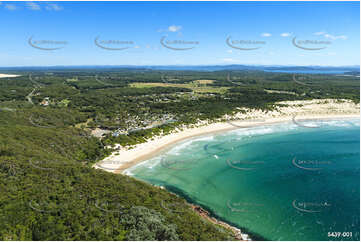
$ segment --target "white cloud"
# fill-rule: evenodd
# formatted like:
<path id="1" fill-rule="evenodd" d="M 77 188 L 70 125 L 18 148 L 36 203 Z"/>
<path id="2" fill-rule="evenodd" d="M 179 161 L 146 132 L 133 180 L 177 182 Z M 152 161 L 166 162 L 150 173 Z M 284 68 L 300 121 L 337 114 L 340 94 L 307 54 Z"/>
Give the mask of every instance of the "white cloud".
<path id="1" fill-rule="evenodd" d="M 231 50 L 227 50 L 228 53 L 233 53 L 233 51 Z"/>
<path id="2" fill-rule="evenodd" d="M 227 63 L 233 62 L 237 62 L 239 61 L 231 58 L 224 58 L 220 60 L 223 62 L 229 62 Z"/>
<path id="3" fill-rule="evenodd" d="M 284 37 L 288 37 L 292 34 L 290 33 L 283 33 L 281 34 L 280 35 L 280 36 Z"/>
<path id="4" fill-rule="evenodd" d="M 46 8 L 45 6 L 46 10 L 52 11 L 50 10 L 59 11 L 63 10 L 63 7 L 62 7 L 57 4 L 47 4 Z"/>
<path id="5" fill-rule="evenodd" d="M 12 11 L 17 9 L 16 5 L 12 4 L 5 4 L 5 6 L 4 4 L 5 8 Z"/>
<path id="6" fill-rule="evenodd" d="M 273 35 L 269 33 L 268 33 L 262 33 L 261 36 L 264 37 L 269 37 Z"/>
<path id="7" fill-rule="evenodd" d="M 148 44 L 146 45 L 145 46 L 146 49 L 154 50 L 158 50 L 160 49 L 156 46 L 152 46 Z"/>
<path id="8" fill-rule="evenodd" d="M 182 29 L 182 26 L 181 26 L 172 25 L 168 27 L 168 31 L 173 32 L 177 32 Z"/>
<path id="9" fill-rule="evenodd" d="M 326 38 L 327 39 L 335 40 L 339 39 L 346 40 L 348 37 L 344 35 L 335 36 L 328 33 L 324 31 L 322 31 L 314 33 L 314 35 L 322 36 Z"/>
<path id="10" fill-rule="evenodd" d="M 172 25 L 170 26 L 166 29 L 159 29 L 156 31 L 160 33 L 165 32 L 178 32 L 179 37 L 180 36 L 183 34 L 179 31 L 182 29 L 182 26 Z"/>
<path id="11" fill-rule="evenodd" d="M 174 59 L 173 62 L 174 60 L 174 64 L 180 65 L 184 65 L 186 62 L 185 63 L 184 59 Z"/>
<path id="12" fill-rule="evenodd" d="M 315 32 L 314 35 L 323 35 L 327 33 L 323 31 L 322 31 L 318 32 Z"/>
<path id="13" fill-rule="evenodd" d="M 27 2 L 26 4 L 28 9 L 33 10 L 41 10 L 40 4 L 39 6 L 37 3 L 31 2 Z"/>
<path id="14" fill-rule="evenodd" d="M 341 39 L 346 40 L 347 38 L 347 36 L 343 35 L 338 36 L 334 36 L 330 34 L 325 34 L 324 37 L 328 39 L 336 40 L 337 39 Z"/>

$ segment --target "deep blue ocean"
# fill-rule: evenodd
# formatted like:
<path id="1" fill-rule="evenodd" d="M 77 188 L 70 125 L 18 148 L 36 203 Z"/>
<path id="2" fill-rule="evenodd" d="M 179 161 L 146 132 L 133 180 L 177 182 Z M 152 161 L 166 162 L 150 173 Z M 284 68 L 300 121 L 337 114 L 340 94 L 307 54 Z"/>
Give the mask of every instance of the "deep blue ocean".
<path id="1" fill-rule="evenodd" d="M 347 70 L 265 70 L 267 72 L 271 72 L 286 73 L 290 73 L 307 74 L 344 74 L 344 73 L 349 71 Z"/>

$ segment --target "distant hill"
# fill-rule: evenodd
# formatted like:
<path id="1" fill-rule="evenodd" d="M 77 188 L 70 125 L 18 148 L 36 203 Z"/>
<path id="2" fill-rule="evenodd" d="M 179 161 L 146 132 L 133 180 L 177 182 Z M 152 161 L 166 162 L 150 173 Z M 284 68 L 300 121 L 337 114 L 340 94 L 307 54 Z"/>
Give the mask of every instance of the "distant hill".
<path id="1" fill-rule="evenodd" d="M 80 70 L 94 70 L 94 69 L 106 71 L 127 70 L 133 69 L 134 70 L 177 70 L 200 71 L 220 71 L 227 70 L 231 71 L 242 70 L 267 71 L 274 71 L 289 72 L 306 71 L 329 72 L 360 72 L 360 66 L 341 66 L 337 67 L 331 66 L 282 66 L 272 65 L 268 66 L 262 65 L 238 65 L 234 64 L 234 65 L 167 65 L 140 66 L 130 65 L 108 66 L 99 66 L 95 65 L 85 66 L 55 66 L 41 67 L 37 66 L 29 67 L 0 67 L 0 71 L 54 71 L 67 70 L 71 71 Z"/>

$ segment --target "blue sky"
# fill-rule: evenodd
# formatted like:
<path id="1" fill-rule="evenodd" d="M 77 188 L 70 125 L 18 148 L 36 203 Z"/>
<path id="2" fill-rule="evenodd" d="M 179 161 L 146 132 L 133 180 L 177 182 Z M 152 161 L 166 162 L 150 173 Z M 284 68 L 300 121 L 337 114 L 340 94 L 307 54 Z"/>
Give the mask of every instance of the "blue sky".
<path id="1" fill-rule="evenodd" d="M 1 1 L 0 6 L 0 20 L 2 32 L 0 40 L 0 66 L 41 66 L 64 65 L 216 65 L 237 64 L 260 65 L 320 65 L 325 66 L 360 65 L 360 9 L 359 2 L 9 2 Z M 43 50 L 51 48 L 59 48 L 55 50 Z"/>

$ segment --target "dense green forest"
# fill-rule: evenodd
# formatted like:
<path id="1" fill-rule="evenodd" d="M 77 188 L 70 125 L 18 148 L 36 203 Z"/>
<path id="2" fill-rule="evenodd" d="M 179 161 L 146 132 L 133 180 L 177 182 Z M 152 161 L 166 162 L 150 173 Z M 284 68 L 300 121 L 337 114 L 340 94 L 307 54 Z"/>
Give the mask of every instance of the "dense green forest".
<path id="1" fill-rule="evenodd" d="M 48 126 L 34 126 L 28 121 L 28 117 L 38 110 L 34 108 L 27 113 L 15 111 L 1 111 L 0 120 L 0 192 L 0 240 L 7 240 L 226 240 L 233 239 L 231 232 L 210 223 L 202 219 L 187 206 L 182 199 L 161 189 L 125 176 L 113 174 L 91 168 L 91 164 L 105 156 L 109 152 L 98 139 L 90 136 L 80 129 L 70 127 L 83 118 L 76 113 L 68 114 L 72 119 L 62 116 L 63 120 Z M 173 204 L 180 204 L 175 211 Z"/>
<path id="2" fill-rule="evenodd" d="M 350 99 L 359 103 L 359 78 L 351 76 L 268 73 L 260 71 L 220 71 L 208 72 L 186 71 L 119 70 L 108 71 L 88 70 L 56 71 L 17 71 L 21 77 L 0 79 L 0 240 L 235 240 L 233 233 L 200 217 L 186 204 L 184 199 L 164 190 L 126 176 L 93 169 L 92 165 L 110 154 L 112 144 L 131 145 L 143 142 L 155 135 L 167 133 L 184 124 L 189 125 L 201 120 L 214 120 L 235 112 L 237 107 L 245 107 L 271 110 L 276 102 L 286 100 L 302 100 L 323 98 Z M 90 134 L 95 128 L 112 131 L 100 138 Z M 272 89 L 279 92 L 266 92 Z"/>

